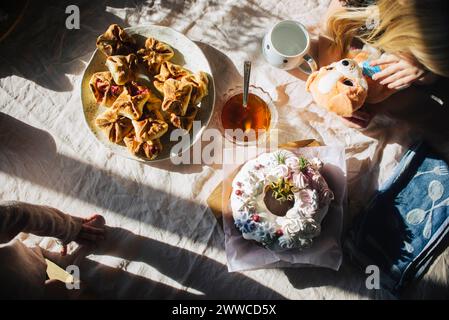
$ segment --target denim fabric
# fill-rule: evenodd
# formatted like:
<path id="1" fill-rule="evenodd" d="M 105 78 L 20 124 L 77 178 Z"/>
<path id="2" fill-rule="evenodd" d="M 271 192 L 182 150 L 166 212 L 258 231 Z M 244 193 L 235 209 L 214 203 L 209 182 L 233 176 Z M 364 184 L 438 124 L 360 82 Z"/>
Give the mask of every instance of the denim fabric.
<path id="1" fill-rule="evenodd" d="M 381 283 L 394 293 L 398 293 L 409 281 L 419 278 L 427 269 L 439 252 L 437 247 L 449 231 L 449 168 L 445 161 L 433 152 L 423 143 L 419 143 L 407 151 L 389 179 L 376 193 L 369 203 L 366 209 L 360 214 L 345 243 L 345 247 L 351 258 L 363 266 L 370 265 L 378 265 L 381 271 Z"/>

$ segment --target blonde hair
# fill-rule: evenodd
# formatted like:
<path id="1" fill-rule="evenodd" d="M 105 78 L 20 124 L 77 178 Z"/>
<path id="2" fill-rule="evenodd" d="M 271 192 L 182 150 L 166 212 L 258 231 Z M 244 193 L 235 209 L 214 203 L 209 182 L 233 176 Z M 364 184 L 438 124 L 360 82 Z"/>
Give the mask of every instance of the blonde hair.
<path id="1" fill-rule="evenodd" d="M 330 35 L 334 40 L 337 47 L 344 52 L 348 51 L 352 38 L 357 37 L 363 42 L 389 53 L 399 54 L 413 57 L 426 68 L 434 73 L 449 77 L 449 34 L 448 30 L 449 20 L 448 0 L 378 0 L 375 5 L 358 8 L 348 7 L 338 11 L 329 18 L 327 27 Z"/>

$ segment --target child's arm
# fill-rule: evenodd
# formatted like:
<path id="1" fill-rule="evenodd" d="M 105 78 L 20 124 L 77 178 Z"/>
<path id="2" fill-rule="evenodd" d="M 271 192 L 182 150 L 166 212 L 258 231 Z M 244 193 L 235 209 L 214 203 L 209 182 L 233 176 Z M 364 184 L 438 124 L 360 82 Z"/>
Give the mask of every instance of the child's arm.
<path id="1" fill-rule="evenodd" d="M 35 205 L 22 202 L 7 202 L 0 204 L 0 243 L 6 243 L 13 239 L 18 233 L 22 232 L 31 233 L 40 236 L 46 236 L 58 238 L 64 243 L 68 243 L 72 241 L 82 239 L 95 241 L 97 236 L 103 234 L 104 230 L 86 225 L 85 221 L 81 218 L 75 217 L 64 213 L 54 208 L 46 206 Z"/>

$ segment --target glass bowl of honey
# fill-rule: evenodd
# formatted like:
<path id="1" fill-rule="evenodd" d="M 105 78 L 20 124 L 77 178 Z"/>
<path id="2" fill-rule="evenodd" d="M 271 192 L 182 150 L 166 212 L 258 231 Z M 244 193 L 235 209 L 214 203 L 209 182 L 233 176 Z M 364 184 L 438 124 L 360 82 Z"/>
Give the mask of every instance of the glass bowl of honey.
<path id="1" fill-rule="evenodd" d="M 221 114 L 221 124 L 224 137 L 228 140 L 238 145 L 253 145 L 265 141 L 269 135 L 270 130 L 274 129 L 277 123 L 278 117 L 277 111 L 269 94 L 260 87 L 253 86 L 249 86 L 247 106 L 243 107 L 243 87 L 237 87 L 232 89 L 227 92 L 224 98 L 224 103 Z"/>

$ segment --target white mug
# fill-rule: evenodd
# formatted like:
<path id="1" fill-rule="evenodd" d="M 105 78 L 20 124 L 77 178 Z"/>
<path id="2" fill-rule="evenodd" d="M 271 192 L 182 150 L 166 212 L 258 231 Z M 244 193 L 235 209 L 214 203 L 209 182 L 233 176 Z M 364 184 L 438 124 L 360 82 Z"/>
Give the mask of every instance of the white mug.
<path id="1" fill-rule="evenodd" d="M 308 53 L 310 45 L 310 37 L 308 32 L 304 26 L 299 22 L 292 20 L 284 20 L 276 24 L 268 31 L 263 40 L 263 54 L 267 62 L 276 67 L 285 70 L 290 70 L 298 68 L 304 73 L 309 74 L 317 70 L 317 65 L 313 58 Z M 302 67 L 304 63 L 308 63 L 310 71 Z"/>

